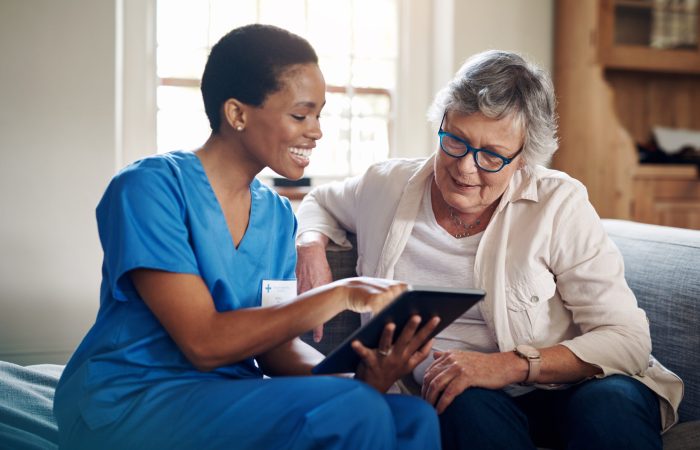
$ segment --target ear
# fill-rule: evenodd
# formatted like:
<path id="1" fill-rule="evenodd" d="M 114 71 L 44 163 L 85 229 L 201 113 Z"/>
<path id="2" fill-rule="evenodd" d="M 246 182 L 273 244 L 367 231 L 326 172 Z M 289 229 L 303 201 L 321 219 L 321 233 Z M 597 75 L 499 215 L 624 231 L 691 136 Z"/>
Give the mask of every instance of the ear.
<path id="1" fill-rule="evenodd" d="M 237 131 L 244 131 L 246 124 L 245 104 L 234 98 L 229 98 L 223 105 L 223 115 L 222 120 L 226 122 L 231 128 Z"/>

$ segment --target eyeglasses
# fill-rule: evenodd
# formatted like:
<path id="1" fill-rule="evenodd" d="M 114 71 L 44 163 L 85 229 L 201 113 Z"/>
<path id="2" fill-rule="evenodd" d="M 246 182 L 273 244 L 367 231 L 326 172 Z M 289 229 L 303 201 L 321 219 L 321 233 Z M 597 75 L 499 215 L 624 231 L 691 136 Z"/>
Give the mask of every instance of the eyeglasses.
<path id="1" fill-rule="evenodd" d="M 471 146 L 468 142 L 442 129 L 443 122 L 446 116 L 446 111 L 443 116 L 438 133 L 441 149 L 449 156 L 456 158 L 461 158 L 467 155 L 471 150 L 476 166 L 480 169 L 490 173 L 498 172 L 513 161 L 521 152 L 522 148 L 515 153 L 510 159 L 490 150 L 476 148 Z"/>

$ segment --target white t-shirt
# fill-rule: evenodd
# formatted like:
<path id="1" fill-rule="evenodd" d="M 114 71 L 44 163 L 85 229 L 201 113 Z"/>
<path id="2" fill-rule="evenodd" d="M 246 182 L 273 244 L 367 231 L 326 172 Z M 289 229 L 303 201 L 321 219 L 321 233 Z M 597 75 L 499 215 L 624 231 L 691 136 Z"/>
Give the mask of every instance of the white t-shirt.
<path id="1" fill-rule="evenodd" d="M 426 185 L 414 226 L 405 248 L 395 267 L 394 279 L 408 282 L 408 284 L 442 286 L 464 288 L 473 288 L 474 259 L 483 232 L 463 238 L 455 238 L 437 223 L 432 208 L 431 193 L 431 179 Z M 495 337 L 487 327 L 478 307 L 472 307 L 436 337 L 434 350 L 448 350 L 453 349 L 491 353 L 499 351 Z M 414 370 L 414 377 L 418 383 L 422 383 L 425 370 L 433 360 L 432 355 Z"/>

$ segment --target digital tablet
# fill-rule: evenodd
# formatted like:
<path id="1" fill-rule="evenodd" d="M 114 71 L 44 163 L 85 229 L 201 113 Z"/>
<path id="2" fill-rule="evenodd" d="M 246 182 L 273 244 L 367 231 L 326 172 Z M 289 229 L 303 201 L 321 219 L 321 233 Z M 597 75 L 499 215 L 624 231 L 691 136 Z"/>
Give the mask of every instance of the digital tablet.
<path id="1" fill-rule="evenodd" d="M 418 314 L 423 318 L 421 324 L 427 323 L 432 317 L 437 316 L 441 318 L 440 322 L 428 339 L 436 335 L 484 297 L 485 292 L 481 290 L 418 286 L 414 286 L 400 295 L 362 327 L 354 332 L 322 361 L 311 370 L 313 374 L 330 374 L 354 372 L 360 362 L 360 358 L 350 345 L 354 340 L 358 340 L 367 347 L 376 349 L 386 323 L 394 322 L 396 326 L 393 339 L 396 340 L 411 316 Z"/>

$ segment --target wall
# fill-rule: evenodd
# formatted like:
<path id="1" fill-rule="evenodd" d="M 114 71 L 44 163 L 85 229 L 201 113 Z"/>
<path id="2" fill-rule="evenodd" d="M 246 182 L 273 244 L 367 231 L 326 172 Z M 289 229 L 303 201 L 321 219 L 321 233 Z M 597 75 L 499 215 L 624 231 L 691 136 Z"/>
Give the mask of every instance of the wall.
<path id="1" fill-rule="evenodd" d="M 430 155 L 436 148 L 436 128 L 426 122 L 426 112 L 435 95 L 453 76 L 457 70 L 470 55 L 489 49 L 500 49 L 518 52 L 550 73 L 553 66 L 554 0 L 433 0 L 429 2 L 422 0 L 403 0 L 401 19 L 402 47 L 398 86 L 397 125 L 395 131 L 396 148 L 392 152 L 393 156 L 406 157 L 417 157 Z"/>
<path id="2" fill-rule="evenodd" d="M 456 71 L 468 56 L 487 49 L 497 49 L 517 51 L 549 72 L 553 69 L 553 54 L 554 0 L 454 0 L 454 70 Z"/>
<path id="3" fill-rule="evenodd" d="M 146 123 L 150 118 L 139 116 L 152 100 L 151 53 L 130 53 L 139 43 L 153 38 L 152 0 L 1 0 L 0 5 L 0 170 L 0 359 L 26 364 L 44 362 L 64 363 L 94 319 L 98 302 L 101 256 L 93 211 L 106 185 L 116 168 L 154 147 Z M 491 47 L 524 51 L 548 69 L 552 66 L 552 0 L 431 0 L 403 0 L 410 7 L 402 12 L 403 53 L 398 97 L 402 99 L 398 107 L 396 156 L 424 156 L 435 150 L 435 134 L 424 118 L 434 94 L 441 88 L 468 55 Z M 122 13 L 126 21 L 146 24 L 122 31 Z M 117 36 L 124 36 L 126 49 L 122 55 Z"/>
<path id="4" fill-rule="evenodd" d="M 114 1 L 101 0 L 1 0 L 0 5 L 0 143 L 0 282 L 0 359 L 22 363 L 45 362 L 64 362 L 94 319 L 99 289 L 101 255 L 94 220 L 94 208 L 114 169 L 115 151 L 115 82 Z"/>

